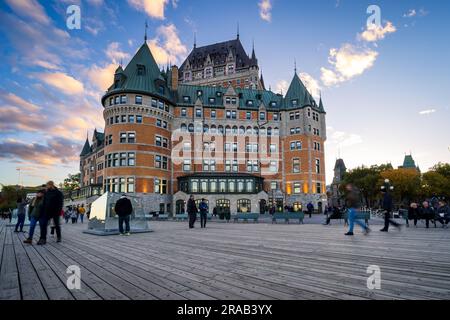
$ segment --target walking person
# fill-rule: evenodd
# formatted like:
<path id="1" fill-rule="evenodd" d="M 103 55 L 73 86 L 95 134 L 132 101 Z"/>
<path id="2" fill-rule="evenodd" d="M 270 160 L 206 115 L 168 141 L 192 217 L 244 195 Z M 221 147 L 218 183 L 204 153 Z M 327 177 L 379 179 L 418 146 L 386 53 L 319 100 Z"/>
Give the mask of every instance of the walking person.
<path id="1" fill-rule="evenodd" d="M 78 211 L 79 213 L 80 220 L 83 225 L 84 218 L 84 214 L 85 216 L 86 211 L 83 204 L 82 204 Z"/>
<path id="2" fill-rule="evenodd" d="M 72 210 L 70 216 L 72 224 L 78 223 L 77 222 L 77 218 L 78 220 L 77 214 L 76 207 L 75 210 Z"/>
<path id="3" fill-rule="evenodd" d="M 312 214 L 314 210 L 314 206 L 310 201 L 307 205 L 307 209 L 309 216 L 309 218 L 312 218 Z"/>
<path id="4" fill-rule="evenodd" d="M 36 196 L 32 201 L 30 204 L 29 209 L 29 214 L 30 226 L 27 239 L 26 238 L 23 243 L 32 244 L 32 241 L 36 225 L 39 220 L 43 210 L 43 205 L 45 190 L 43 189 L 37 192 Z"/>
<path id="5" fill-rule="evenodd" d="M 114 210 L 118 216 L 119 225 L 119 229 L 120 235 L 124 235 L 129 236 L 130 234 L 130 217 L 133 211 L 132 203 L 131 203 L 130 199 L 127 198 L 125 194 L 123 194 L 117 202 L 116 202 Z M 123 225 L 125 222 L 125 230 L 124 232 Z"/>
<path id="6" fill-rule="evenodd" d="M 347 184 L 346 187 L 347 194 L 346 195 L 346 204 L 348 212 L 348 216 L 349 228 L 348 232 L 344 235 L 353 236 L 354 223 L 357 223 L 363 230 L 366 235 L 370 232 L 369 228 L 366 224 L 355 218 L 356 218 L 356 212 L 360 207 L 360 195 L 357 189 L 351 184 Z"/>
<path id="7" fill-rule="evenodd" d="M 382 189 L 383 196 L 382 203 L 382 208 L 384 211 L 384 227 L 379 231 L 384 232 L 388 232 L 389 226 L 391 224 L 397 228 L 399 230 L 401 229 L 401 225 L 392 219 L 391 218 L 391 213 L 393 209 L 393 201 L 391 193 L 387 190 L 387 188 L 383 186 Z"/>
<path id="8" fill-rule="evenodd" d="M 72 207 L 70 206 L 69 205 L 66 209 L 64 216 L 65 220 L 66 225 L 69 221 L 71 217 L 72 211 Z"/>
<path id="9" fill-rule="evenodd" d="M 23 232 L 24 223 L 25 223 L 26 212 L 26 208 L 27 204 L 26 201 L 24 201 L 22 197 L 19 197 L 17 200 L 17 216 L 18 218 L 17 223 L 16 223 L 14 232 Z"/>
<path id="10" fill-rule="evenodd" d="M 61 229 L 59 217 L 63 206 L 63 196 L 62 192 L 58 190 L 53 181 L 48 181 L 46 185 L 46 191 L 44 197 L 43 207 L 43 211 L 40 216 L 39 223 L 41 232 L 40 239 L 37 244 L 42 245 L 46 244 L 47 233 L 47 229 L 48 221 L 52 220 L 54 225 L 57 237 L 57 242 L 61 242 Z"/>
<path id="11" fill-rule="evenodd" d="M 196 222 L 196 217 L 198 210 L 194 200 L 194 196 L 192 195 L 191 195 L 187 203 L 187 209 L 189 221 L 189 227 L 190 229 L 194 228 L 195 220 Z"/>
<path id="12" fill-rule="evenodd" d="M 208 205 L 203 197 L 202 200 L 199 206 L 200 214 L 201 228 L 206 228 L 207 217 L 208 211 Z"/>

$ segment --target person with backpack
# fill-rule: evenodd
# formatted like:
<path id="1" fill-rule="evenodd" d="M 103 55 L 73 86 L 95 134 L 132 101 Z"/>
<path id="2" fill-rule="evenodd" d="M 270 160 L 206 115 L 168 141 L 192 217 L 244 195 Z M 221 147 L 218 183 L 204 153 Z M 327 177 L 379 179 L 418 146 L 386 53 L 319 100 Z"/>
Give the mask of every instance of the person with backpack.
<path id="1" fill-rule="evenodd" d="M 200 214 L 201 228 L 205 228 L 206 226 L 208 210 L 208 205 L 203 197 L 202 200 L 199 206 Z"/>
<path id="2" fill-rule="evenodd" d="M 120 235 L 124 235 L 129 236 L 130 234 L 130 217 L 133 211 L 133 209 L 131 201 L 126 196 L 124 193 L 116 203 L 114 209 L 116 213 L 118 216 L 119 225 L 119 229 Z M 125 231 L 124 233 L 123 225 L 125 222 Z"/>
<path id="3" fill-rule="evenodd" d="M 57 238 L 57 242 L 61 242 L 61 230 L 59 218 L 60 218 L 61 212 L 63 205 L 64 198 L 62 192 L 58 190 L 53 181 L 48 181 L 46 185 L 46 191 L 44 196 L 43 209 L 43 213 L 40 217 L 39 221 L 40 227 L 41 232 L 40 239 L 37 244 L 40 245 L 45 245 L 47 236 L 47 228 L 49 220 L 52 220 L 55 227 Z"/>

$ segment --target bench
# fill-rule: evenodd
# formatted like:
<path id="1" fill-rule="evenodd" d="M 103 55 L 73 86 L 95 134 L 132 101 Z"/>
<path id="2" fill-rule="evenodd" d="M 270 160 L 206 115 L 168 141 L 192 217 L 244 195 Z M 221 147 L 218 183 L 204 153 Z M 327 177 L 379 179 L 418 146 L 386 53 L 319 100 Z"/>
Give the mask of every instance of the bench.
<path id="1" fill-rule="evenodd" d="M 370 217 L 370 212 L 361 212 L 357 211 L 355 217 L 356 220 L 365 220 L 365 223 L 368 227 L 369 223 Z M 343 214 L 343 218 L 346 223 L 347 223 L 348 219 L 348 211 L 347 211 Z"/>
<path id="2" fill-rule="evenodd" d="M 207 214 L 207 220 L 211 220 L 212 218 L 212 214 L 208 213 Z M 197 213 L 197 220 L 200 220 L 200 213 Z"/>
<path id="3" fill-rule="evenodd" d="M 238 222 L 239 220 L 243 220 L 244 222 L 248 222 L 248 220 L 252 220 L 256 223 L 257 221 L 258 223 L 259 215 L 258 213 L 239 213 L 232 216 L 234 222 Z"/>
<path id="4" fill-rule="evenodd" d="M 168 220 L 169 217 L 168 214 L 159 214 L 155 216 L 154 219 L 157 220 Z"/>
<path id="5" fill-rule="evenodd" d="M 298 220 L 300 221 L 298 222 L 303 224 L 304 216 L 304 212 L 287 212 L 285 213 L 274 213 L 272 219 L 272 223 L 276 223 L 278 219 L 279 220 L 285 220 L 286 224 L 287 222 L 288 224 L 291 219 Z"/>
<path id="6" fill-rule="evenodd" d="M 173 220 L 177 221 L 181 221 L 189 219 L 188 218 L 188 214 L 176 214 L 175 216 L 174 214 Z"/>

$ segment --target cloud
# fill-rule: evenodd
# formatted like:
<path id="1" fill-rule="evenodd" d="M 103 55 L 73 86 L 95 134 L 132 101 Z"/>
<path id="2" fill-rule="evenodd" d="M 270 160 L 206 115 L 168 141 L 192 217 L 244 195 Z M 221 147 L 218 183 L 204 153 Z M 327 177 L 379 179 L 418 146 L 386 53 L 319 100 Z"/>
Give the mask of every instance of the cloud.
<path id="1" fill-rule="evenodd" d="M 299 74 L 300 78 L 308 90 L 314 98 L 318 100 L 320 96 L 321 86 L 320 88 L 319 82 L 310 75 L 307 73 L 303 72 Z"/>
<path id="2" fill-rule="evenodd" d="M 80 94 L 83 93 L 84 89 L 83 83 L 72 77 L 64 73 L 60 72 L 54 73 L 39 73 L 35 75 L 38 78 L 47 84 L 55 88 L 60 90 L 64 93 L 70 95 Z"/>
<path id="3" fill-rule="evenodd" d="M 127 53 L 119 50 L 119 43 L 117 42 L 113 42 L 111 43 L 110 43 L 105 51 L 106 54 L 108 58 L 110 58 L 113 63 L 117 64 L 121 61 L 130 57 L 131 56 Z"/>
<path id="4" fill-rule="evenodd" d="M 423 110 L 419 112 L 419 115 L 428 115 L 436 112 L 436 109 L 426 109 L 428 110 Z"/>
<path id="5" fill-rule="evenodd" d="M 81 145 L 75 142 L 71 139 L 61 138 L 54 138 L 49 140 L 44 144 L 36 142 L 28 143 L 12 139 L 6 139 L 0 142 L 0 159 L 13 160 L 13 161 L 22 160 L 41 165 L 48 166 L 60 163 L 67 163 L 77 161 L 78 159 L 77 153 L 79 153 Z"/>
<path id="6" fill-rule="evenodd" d="M 104 4 L 104 0 L 87 0 L 89 4 L 93 5 L 94 6 L 100 6 Z"/>
<path id="7" fill-rule="evenodd" d="M 44 8 L 35 0 L 6 0 L 6 2 L 14 12 L 16 14 L 19 16 L 30 18 L 35 21 L 41 24 L 45 25 L 49 25 L 51 21 L 46 13 Z"/>
<path id="8" fill-rule="evenodd" d="M 410 9 L 405 13 L 403 15 L 404 18 L 412 18 L 418 16 L 418 17 L 422 17 L 428 15 L 429 12 L 422 8 L 418 10 L 414 9 Z"/>
<path id="9" fill-rule="evenodd" d="M 384 39 L 386 35 L 390 33 L 394 33 L 397 29 L 396 28 L 392 23 L 388 21 L 384 27 L 380 25 L 380 26 L 375 25 L 377 24 L 370 24 L 368 25 L 366 30 L 360 34 L 358 34 L 358 39 L 361 40 L 369 42 L 375 42 L 379 40 Z"/>
<path id="10" fill-rule="evenodd" d="M 87 76 L 90 82 L 98 89 L 102 91 L 106 91 L 111 85 L 113 81 L 113 77 L 116 69 L 119 66 L 115 63 L 111 63 L 102 67 L 95 65 L 90 66 L 86 71 Z"/>
<path id="11" fill-rule="evenodd" d="M 276 84 L 275 88 L 275 92 L 278 93 L 286 94 L 286 91 L 287 93 L 289 87 L 289 83 L 285 80 L 281 80 Z"/>
<path id="12" fill-rule="evenodd" d="M 33 112 L 40 110 L 40 108 L 34 104 L 29 102 L 18 96 L 12 93 L 1 90 L 0 91 L 0 104 L 2 100 L 4 104 L 10 104 L 16 106 L 20 108 L 24 111 Z"/>
<path id="13" fill-rule="evenodd" d="M 321 81 L 327 86 L 332 86 L 351 79 L 363 73 L 372 67 L 378 55 L 378 52 L 368 48 L 357 47 L 348 43 L 342 45 L 339 49 L 334 48 L 330 49 L 328 61 L 332 68 L 321 67 Z"/>
<path id="14" fill-rule="evenodd" d="M 181 41 L 178 35 L 178 31 L 174 24 L 170 24 L 168 25 L 164 25 L 159 27 L 156 32 L 156 37 L 148 41 L 148 43 L 152 53 L 155 59 L 158 64 L 163 64 L 169 62 L 174 63 L 181 62 L 185 57 L 187 53 L 187 48 Z"/>
<path id="15" fill-rule="evenodd" d="M 137 10 L 144 10 L 147 14 L 149 17 L 162 20 L 165 19 L 164 12 L 165 7 L 169 2 L 169 0 L 128 0 L 128 3 Z"/>
<path id="16" fill-rule="evenodd" d="M 328 138 L 327 143 L 334 145 L 338 147 L 348 147 L 363 143 L 363 140 L 361 136 L 357 134 L 345 132 L 346 131 L 339 131 L 332 129 L 328 129 Z"/>
<path id="17" fill-rule="evenodd" d="M 411 9 L 409 10 L 404 15 L 403 13 L 403 17 L 408 18 L 413 17 L 417 15 L 417 13 L 415 9 Z"/>
<path id="18" fill-rule="evenodd" d="M 271 0 L 262 0 L 258 3 L 259 9 L 259 14 L 261 18 L 262 19 L 268 22 L 271 22 L 272 14 L 271 15 L 272 5 Z"/>

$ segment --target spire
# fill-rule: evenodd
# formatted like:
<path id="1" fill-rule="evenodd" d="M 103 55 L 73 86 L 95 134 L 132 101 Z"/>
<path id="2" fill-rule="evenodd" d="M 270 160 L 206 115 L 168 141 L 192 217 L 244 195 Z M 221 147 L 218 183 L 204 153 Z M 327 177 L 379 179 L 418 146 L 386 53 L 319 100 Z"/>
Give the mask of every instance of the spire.
<path id="1" fill-rule="evenodd" d="M 263 76 L 262 69 L 261 72 L 260 81 L 262 89 L 265 90 L 265 86 Z"/>
<path id="2" fill-rule="evenodd" d="M 322 101 L 321 90 L 320 93 L 320 97 L 319 106 L 318 106 L 320 111 L 324 111 L 323 102 Z"/>
<path id="3" fill-rule="evenodd" d="M 252 53 L 250 61 L 251 59 L 251 65 L 253 66 L 257 66 L 258 64 L 254 48 L 254 42 L 253 40 L 252 49 Z"/>
<path id="4" fill-rule="evenodd" d="M 89 143 L 88 135 L 88 131 L 87 133 L 86 140 L 82 150 L 80 154 L 80 156 L 84 156 L 90 153 L 91 151 L 91 147 Z"/>
<path id="5" fill-rule="evenodd" d="M 196 46 L 196 32 L 194 32 L 194 46 L 193 46 L 195 50 Z"/>
<path id="6" fill-rule="evenodd" d="M 239 40 L 240 37 L 239 32 L 239 22 L 237 22 L 237 39 Z"/>
<path id="7" fill-rule="evenodd" d="M 147 27 L 148 29 L 147 19 L 145 22 L 145 31 L 144 40 L 146 43 L 147 39 Z"/>
<path id="8" fill-rule="evenodd" d="M 296 75 L 297 73 L 297 69 L 296 58 L 294 58 L 294 71 Z"/>

